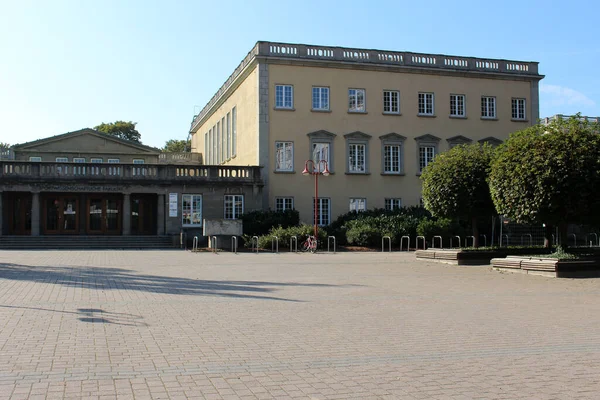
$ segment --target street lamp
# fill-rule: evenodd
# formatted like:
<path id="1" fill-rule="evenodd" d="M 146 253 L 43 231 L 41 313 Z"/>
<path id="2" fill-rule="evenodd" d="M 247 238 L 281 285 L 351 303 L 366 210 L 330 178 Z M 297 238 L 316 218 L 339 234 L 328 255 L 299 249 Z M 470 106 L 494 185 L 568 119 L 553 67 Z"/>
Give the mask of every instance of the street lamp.
<path id="1" fill-rule="evenodd" d="M 316 163 L 312 160 L 306 160 L 305 163 L 305 167 L 301 174 L 306 175 L 315 175 L 315 192 L 314 215 L 314 232 L 315 240 L 318 240 L 318 177 L 321 173 L 324 176 L 329 176 L 330 172 L 328 168 L 328 164 L 326 160 L 321 160 Z M 321 164 L 325 165 L 321 172 Z M 313 167 L 309 168 L 309 163 Z"/>

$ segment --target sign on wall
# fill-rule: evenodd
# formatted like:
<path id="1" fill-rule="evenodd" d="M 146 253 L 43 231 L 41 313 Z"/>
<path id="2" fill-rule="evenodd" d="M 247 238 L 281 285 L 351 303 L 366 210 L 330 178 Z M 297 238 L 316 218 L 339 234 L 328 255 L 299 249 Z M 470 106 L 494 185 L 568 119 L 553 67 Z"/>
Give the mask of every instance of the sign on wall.
<path id="1" fill-rule="evenodd" d="M 169 217 L 177 217 L 178 213 L 178 209 L 177 205 L 178 199 L 178 194 L 176 193 L 170 193 L 169 196 Z"/>

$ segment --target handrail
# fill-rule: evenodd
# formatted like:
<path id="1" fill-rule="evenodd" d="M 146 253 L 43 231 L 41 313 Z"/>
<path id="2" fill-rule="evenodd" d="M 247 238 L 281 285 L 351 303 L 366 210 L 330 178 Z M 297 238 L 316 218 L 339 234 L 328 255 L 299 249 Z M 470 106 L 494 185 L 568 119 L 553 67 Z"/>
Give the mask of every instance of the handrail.
<path id="1" fill-rule="evenodd" d="M 211 245 L 213 249 L 213 253 L 215 253 L 216 254 L 218 250 L 217 251 L 218 244 L 218 240 L 217 236 L 212 236 L 211 239 Z"/>
<path id="2" fill-rule="evenodd" d="M 235 254 L 237 254 L 238 244 L 238 238 L 236 236 L 232 236 L 232 252 Z"/>
<path id="3" fill-rule="evenodd" d="M 389 236 L 383 236 L 382 239 L 382 252 L 384 252 L 384 248 L 385 240 L 388 239 L 389 248 L 389 252 L 391 252 L 391 237 Z"/>
<path id="4" fill-rule="evenodd" d="M 193 247 L 192 251 L 194 252 L 198 251 L 198 236 L 195 236 L 193 240 Z"/>
<path id="5" fill-rule="evenodd" d="M 480 238 L 483 237 L 484 239 L 484 247 L 487 247 L 487 236 L 485 234 L 481 234 L 480 237 Z"/>
<path id="6" fill-rule="evenodd" d="M 290 252 L 292 252 L 292 244 L 295 244 L 295 251 L 297 254 L 298 250 L 298 239 L 296 235 L 290 237 Z"/>
<path id="7" fill-rule="evenodd" d="M 400 242 L 400 251 L 402 251 L 403 245 L 404 238 L 405 239 L 407 239 L 407 251 L 410 251 L 410 236 L 405 236 L 407 235 L 403 236 L 402 235 Z"/>
<path id="8" fill-rule="evenodd" d="M 532 234 L 523 234 L 525 235 L 521 235 L 521 243 L 522 247 L 524 245 L 523 243 L 523 239 L 525 236 L 529 236 L 530 242 L 529 240 L 530 244 L 530 247 L 534 246 L 533 245 Z"/>
<path id="9" fill-rule="evenodd" d="M 335 236 L 328 236 L 328 240 L 327 251 L 328 253 L 330 250 L 330 240 L 333 239 L 333 252 L 335 255 L 336 251 L 336 240 Z"/>
<path id="10" fill-rule="evenodd" d="M 435 248 L 435 239 L 438 238 L 439 238 L 440 244 L 440 249 L 443 249 L 443 243 L 442 236 L 434 236 L 432 240 L 432 248 Z"/>
<path id="11" fill-rule="evenodd" d="M 426 240 L 425 236 L 417 236 L 416 239 L 416 250 L 420 249 L 419 248 L 419 239 L 422 239 L 423 243 L 423 250 L 427 249 L 426 248 Z"/>
<path id="12" fill-rule="evenodd" d="M 256 252 L 258 255 L 258 245 L 259 237 L 257 236 L 253 236 L 251 240 L 251 252 L 255 251 L 254 250 L 254 244 L 256 240 Z"/>
<path id="13" fill-rule="evenodd" d="M 272 252 L 276 253 L 276 254 L 280 252 L 278 250 L 279 246 L 279 240 L 278 236 L 272 236 Z"/>

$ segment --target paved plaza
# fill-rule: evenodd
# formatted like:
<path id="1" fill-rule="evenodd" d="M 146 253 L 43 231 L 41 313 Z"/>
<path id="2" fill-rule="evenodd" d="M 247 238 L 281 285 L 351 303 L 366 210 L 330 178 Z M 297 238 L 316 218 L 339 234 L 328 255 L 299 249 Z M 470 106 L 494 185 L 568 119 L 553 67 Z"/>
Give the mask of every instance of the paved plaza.
<path id="1" fill-rule="evenodd" d="M 133 399 L 597 399 L 600 395 L 600 279 L 574 280 L 499 273 L 484 267 L 460 267 L 415 260 L 414 254 L 401 253 L 277 254 L 194 254 L 183 251 L 0 251 L 0 399 L 124 398 Z"/>

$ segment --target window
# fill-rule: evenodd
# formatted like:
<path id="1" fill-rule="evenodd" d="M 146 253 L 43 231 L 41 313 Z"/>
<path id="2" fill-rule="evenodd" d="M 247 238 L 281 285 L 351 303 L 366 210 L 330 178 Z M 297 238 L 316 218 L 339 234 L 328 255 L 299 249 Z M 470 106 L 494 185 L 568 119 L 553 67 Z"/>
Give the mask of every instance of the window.
<path id="1" fill-rule="evenodd" d="M 55 161 L 58 162 L 68 162 L 68 158 L 66 157 L 56 157 Z"/>
<path id="2" fill-rule="evenodd" d="M 450 97 L 450 116 L 455 117 L 465 117 L 465 95 L 456 95 L 452 94 Z"/>
<path id="3" fill-rule="evenodd" d="M 320 160 L 325 160 L 331 173 L 334 172 L 334 140 L 336 135 L 330 132 L 323 130 L 318 130 L 320 131 L 312 132 L 307 134 L 310 140 L 310 148 L 309 159 L 313 160 L 315 164 L 320 166 L 321 173 L 324 168 L 323 165 L 319 164 Z"/>
<path id="4" fill-rule="evenodd" d="M 286 109 L 293 109 L 293 86 L 289 85 L 276 85 L 275 98 L 275 108 Z"/>
<path id="5" fill-rule="evenodd" d="M 400 110 L 399 109 L 399 91 L 383 91 L 383 112 L 389 114 L 399 114 Z"/>
<path id="6" fill-rule="evenodd" d="M 275 142 L 275 148 L 276 152 L 275 163 L 276 163 L 275 168 L 276 171 L 293 171 L 293 142 Z"/>
<path id="7" fill-rule="evenodd" d="M 225 205 L 224 210 L 225 208 L 224 217 L 226 219 L 236 219 L 240 218 L 244 211 L 244 206 L 243 195 L 225 195 Z"/>
<path id="8" fill-rule="evenodd" d="M 324 167 L 321 167 L 320 161 L 323 160 L 327 162 L 329 168 L 330 152 L 330 143 L 322 143 L 316 142 L 318 143 L 313 143 L 312 160 L 314 161 L 315 165 L 319 165 L 320 170 L 324 170 Z"/>
<path id="9" fill-rule="evenodd" d="M 226 153 L 227 145 L 227 140 L 225 122 L 225 117 L 222 117 L 221 122 L 221 162 L 223 163 L 227 160 L 226 156 L 227 152 Z"/>
<path id="10" fill-rule="evenodd" d="M 517 120 L 525 120 L 526 118 L 525 99 L 519 98 L 513 98 L 512 101 L 512 119 Z"/>
<path id="11" fill-rule="evenodd" d="M 216 163 L 220 165 L 222 161 L 221 157 L 222 141 L 221 137 L 220 120 L 216 125 L 217 136 L 216 137 Z"/>
<path id="12" fill-rule="evenodd" d="M 418 115 L 434 115 L 434 93 L 418 93 Z"/>
<path id="13" fill-rule="evenodd" d="M 145 160 L 143 159 L 133 159 L 133 164 L 144 164 L 145 162 Z"/>
<path id="14" fill-rule="evenodd" d="M 86 159 L 84 158 L 73 158 L 73 162 L 76 163 L 85 163 L 86 161 Z"/>
<path id="15" fill-rule="evenodd" d="M 279 197 L 275 199 L 276 206 L 276 210 L 277 212 L 281 212 L 294 209 L 293 200 L 293 198 L 289 197 Z"/>
<path id="16" fill-rule="evenodd" d="M 419 149 L 419 172 L 422 172 L 424 168 L 432 162 L 435 155 L 435 147 L 433 146 L 420 146 Z"/>
<path id="17" fill-rule="evenodd" d="M 203 163 L 205 164 L 209 163 L 208 158 L 208 136 L 209 136 L 208 132 L 206 132 L 204 138 L 204 146 Z"/>
<path id="18" fill-rule="evenodd" d="M 103 163 L 103 159 L 101 158 L 91 158 L 90 161 L 92 163 Z"/>
<path id="19" fill-rule="evenodd" d="M 226 120 L 227 139 L 226 146 L 227 150 L 226 151 L 226 156 L 228 160 L 231 158 L 231 117 L 230 113 L 227 113 Z"/>
<path id="20" fill-rule="evenodd" d="M 118 158 L 110 158 L 106 161 L 109 163 L 120 163 L 120 159 Z"/>
<path id="21" fill-rule="evenodd" d="M 196 194 L 182 194 L 182 226 L 202 226 L 202 195 Z"/>
<path id="22" fill-rule="evenodd" d="M 416 138 L 418 151 L 417 157 L 418 163 L 417 167 L 418 175 L 422 172 L 425 167 L 431 163 L 438 152 L 438 144 L 441 139 L 437 137 L 430 134 L 426 134 Z"/>
<path id="23" fill-rule="evenodd" d="M 212 155 L 212 164 L 214 165 L 218 164 L 217 153 L 218 155 L 217 148 L 217 133 L 216 124 L 212 129 Z"/>
<path id="24" fill-rule="evenodd" d="M 237 129 L 236 131 L 237 125 L 236 126 L 237 118 L 237 114 L 236 107 L 233 107 L 232 112 L 232 157 L 235 157 L 237 153 L 236 154 L 237 138 Z"/>
<path id="25" fill-rule="evenodd" d="M 312 87 L 312 109 L 314 110 L 329 111 L 329 87 Z"/>
<path id="26" fill-rule="evenodd" d="M 208 139 L 207 158 L 207 164 L 212 165 L 212 127 L 208 132 Z"/>
<path id="27" fill-rule="evenodd" d="M 317 203 L 317 224 L 320 226 L 324 226 L 329 225 L 330 221 L 330 198 L 318 198 Z M 315 213 L 314 206 L 315 208 L 315 200 L 314 197 L 312 201 L 313 207 L 313 217 Z"/>
<path id="28" fill-rule="evenodd" d="M 351 173 L 366 173 L 366 161 L 365 157 L 366 149 L 366 145 L 362 144 L 349 144 L 349 150 L 348 157 L 349 167 L 348 171 Z"/>
<path id="29" fill-rule="evenodd" d="M 488 118 L 492 119 L 496 118 L 496 98 L 494 97 L 482 96 L 481 101 L 481 118 Z"/>
<path id="30" fill-rule="evenodd" d="M 389 144 L 384 146 L 384 173 L 389 174 L 398 174 L 402 172 L 401 163 L 401 155 L 402 153 L 401 148 L 401 144 Z"/>
<path id="31" fill-rule="evenodd" d="M 389 211 L 390 211 L 401 208 L 402 207 L 402 203 L 400 198 L 386 198 L 385 201 L 385 209 Z"/>
<path id="32" fill-rule="evenodd" d="M 352 211 L 358 211 L 356 212 L 366 211 L 366 199 L 364 198 L 351 198 L 349 204 L 349 210 Z"/>
<path id="33" fill-rule="evenodd" d="M 365 89 L 349 89 L 349 107 L 348 112 L 366 112 L 365 101 Z"/>
<path id="34" fill-rule="evenodd" d="M 32 162 L 40 162 L 42 161 L 41 157 L 37 156 L 31 156 L 33 157 L 29 157 L 29 161 Z"/>

